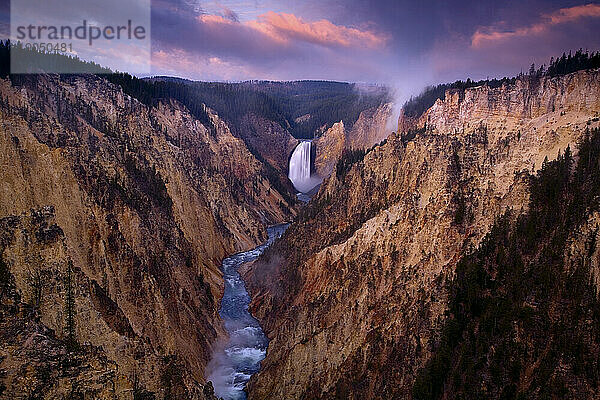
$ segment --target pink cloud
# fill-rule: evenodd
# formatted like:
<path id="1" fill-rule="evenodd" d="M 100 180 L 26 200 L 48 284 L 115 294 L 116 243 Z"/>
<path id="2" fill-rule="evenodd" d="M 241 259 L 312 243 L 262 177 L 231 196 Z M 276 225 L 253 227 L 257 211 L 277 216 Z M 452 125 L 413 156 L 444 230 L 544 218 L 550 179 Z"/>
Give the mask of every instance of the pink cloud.
<path id="1" fill-rule="evenodd" d="M 573 22 L 582 18 L 596 18 L 600 17 L 600 5 L 594 4 L 588 4 L 574 7 L 560 9 L 550 14 L 545 14 L 541 16 L 540 21 L 529 26 L 522 27 L 509 31 L 505 31 L 501 30 L 496 27 L 483 27 L 478 29 L 471 37 L 471 46 L 474 48 L 482 48 L 488 45 L 512 39 L 544 34 L 550 30 L 554 26 Z"/>
<path id="2" fill-rule="evenodd" d="M 217 25 L 219 24 L 232 25 L 236 23 L 230 19 L 227 19 L 218 15 L 204 14 L 197 17 L 197 20 L 203 23 L 211 25 Z"/>
<path id="3" fill-rule="evenodd" d="M 260 16 L 257 21 L 252 21 L 248 24 L 256 29 L 269 34 L 269 36 L 283 40 L 287 40 L 293 38 L 325 46 L 341 46 L 346 47 L 356 45 L 356 46 L 373 48 L 382 46 L 387 41 L 387 37 L 369 31 L 337 25 L 325 19 L 314 22 L 306 22 L 293 14 L 281 13 L 276 13 L 271 11 Z"/>
<path id="4" fill-rule="evenodd" d="M 293 14 L 273 12 L 269 11 L 256 19 L 242 23 L 216 15 L 201 15 L 197 17 L 198 21 L 216 30 L 225 27 L 234 27 L 247 28 L 264 35 L 275 42 L 286 44 L 293 40 L 303 41 L 327 47 L 342 47 L 375 48 L 382 47 L 387 42 L 388 37 L 374 32 L 335 24 L 325 19 L 313 22 L 307 22 Z"/>

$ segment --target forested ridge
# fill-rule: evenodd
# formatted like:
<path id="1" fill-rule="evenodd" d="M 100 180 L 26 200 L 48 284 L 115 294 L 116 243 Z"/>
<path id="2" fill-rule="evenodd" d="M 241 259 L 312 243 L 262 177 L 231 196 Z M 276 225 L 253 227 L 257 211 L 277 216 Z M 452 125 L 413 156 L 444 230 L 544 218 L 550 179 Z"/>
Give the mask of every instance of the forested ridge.
<path id="1" fill-rule="evenodd" d="M 236 83 L 198 82 L 178 79 L 157 77 L 149 80 L 163 90 L 167 90 L 172 85 L 182 85 L 189 90 L 190 95 L 215 110 L 226 120 L 237 125 L 243 116 L 251 113 L 276 122 L 289 131 L 295 138 L 312 138 L 317 134 L 329 128 L 335 123 L 341 121 L 348 127 L 352 126 L 363 110 L 378 106 L 391 100 L 388 89 L 381 86 L 373 86 L 365 90 L 351 83 L 323 81 L 299 81 L 289 82 L 251 81 Z"/>
<path id="2" fill-rule="evenodd" d="M 527 77 L 528 79 L 535 80 L 543 76 L 548 77 L 555 77 L 586 69 L 600 68 L 600 52 L 587 52 L 580 49 L 574 53 L 569 52 L 569 54 L 564 53 L 561 57 L 551 59 L 547 67 L 545 64 L 537 68 L 532 63 L 527 74 L 522 73 L 515 77 L 510 78 L 506 77 L 499 79 L 490 79 L 475 81 L 468 79 L 466 81 L 458 80 L 454 82 L 430 86 L 426 87 L 419 95 L 412 97 L 403 105 L 404 116 L 417 118 L 434 104 L 437 99 L 445 100 L 445 91 L 452 89 L 463 90 L 468 88 L 486 85 L 492 88 L 500 87 L 505 84 L 514 84 L 517 78 Z"/>

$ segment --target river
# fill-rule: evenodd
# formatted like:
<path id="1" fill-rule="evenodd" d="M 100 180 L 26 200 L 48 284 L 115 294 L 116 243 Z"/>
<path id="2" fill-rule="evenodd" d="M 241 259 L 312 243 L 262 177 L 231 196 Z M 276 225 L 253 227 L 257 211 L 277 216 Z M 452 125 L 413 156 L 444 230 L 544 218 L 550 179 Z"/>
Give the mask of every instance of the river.
<path id="1" fill-rule="evenodd" d="M 250 297 L 237 269 L 243 264 L 254 260 L 277 238 L 284 232 L 289 224 L 282 224 L 268 228 L 268 238 L 267 242 L 249 251 L 238 253 L 224 259 L 221 267 L 224 279 L 224 293 L 219 312 L 229 336 L 227 342 L 216 350 L 207 369 L 207 379 L 212 381 L 217 396 L 227 400 L 237 400 L 246 399 L 245 387 L 251 376 L 260 370 L 260 362 L 265 358 L 268 340 L 258 322 L 248 311 Z"/>

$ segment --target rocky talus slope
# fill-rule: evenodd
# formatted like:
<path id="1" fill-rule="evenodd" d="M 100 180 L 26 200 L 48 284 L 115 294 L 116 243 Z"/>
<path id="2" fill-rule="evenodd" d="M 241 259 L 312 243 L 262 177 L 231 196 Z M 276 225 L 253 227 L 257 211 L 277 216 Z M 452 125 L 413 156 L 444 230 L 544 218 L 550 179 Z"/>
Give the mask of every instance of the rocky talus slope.
<path id="1" fill-rule="evenodd" d="M 2 310 L 3 335 L 8 341 L 0 347 L 0 376 L 2 380 L 2 396 L 17 397 L 33 392 L 43 398 L 55 398 L 74 387 L 88 398 L 164 398 L 204 398 L 212 392 L 204 383 L 203 372 L 217 336 L 223 332 L 218 314 L 218 301 L 223 290 L 219 267 L 223 256 L 255 246 L 266 239 L 265 225 L 291 219 L 295 211 L 265 177 L 265 167 L 210 109 L 205 109 L 208 122 L 202 124 L 181 105 L 167 99 L 150 108 L 123 93 L 120 88 L 97 76 L 15 76 L 12 81 L 0 80 L 0 159 L 1 169 L 0 206 L 3 275 Z"/>
<path id="2" fill-rule="evenodd" d="M 252 297 L 251 309 L 260 321 L 271 341 L 260 373 L 252 377 L 249 387 L 250 399 L 377 398 L 411 398 L 417 374 L 434 353 L 447 317 L 449 290 L 458 261 L 484 238 L 494 221 L 509 208 L 518 214 L 527 211 L 530 198 L 530 174 L 541 167 L 545 158 L 552 160 L 569 146 L 574 153 L 586 128 L 597 127 L 600 114 L 600 71 L 590 70 L 555 78 L 519 79 L 515 84 L 493 89 L 485 86 L 447 93 L 444 101 L 439 100 L 417 121 L 411 121 L 408 128 L 426 128 L 410 141 L 402 132 L 390 136 L 384 144 L 377 146 L 348 168 L 334 172 L 280 240 L 252 265 L 245 274 Z"/>
<path id="3" fill-rule="evenodd" d="M 314 163 L 316 172 L 322 177 L 326 177 L 330 175 L 344 150 L 364 150 L 369 148 L 385 139 L 390 133 L 386 127 L 392 112 L 392 103 L 386 103 L 378 107 L 374 107 L 361 112 L 357 120 L 349 130 L 345 125 L 343 121 L 336 123 L 315 140 L 314 144 L 316 148 L 316 155 Z"/>

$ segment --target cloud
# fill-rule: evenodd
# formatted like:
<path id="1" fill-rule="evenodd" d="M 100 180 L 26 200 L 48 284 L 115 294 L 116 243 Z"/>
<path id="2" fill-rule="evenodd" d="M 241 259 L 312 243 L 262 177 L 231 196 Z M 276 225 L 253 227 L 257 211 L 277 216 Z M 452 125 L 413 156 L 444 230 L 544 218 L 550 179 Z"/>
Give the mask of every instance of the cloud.
<path id="1" fill-rule="evenodd" d="M 188 8 L 173 8 L 167 3 L 164 7 L 154 6 L 152 28 L 153 52 L 164 51 L 170 52 L 174 49 L 179 49 L 196 55 L 215 56 L 229 60 L 233 59 L 242 60 L 249 64 L 272 61 L 279 57 L 290 55 L 277 43 L 263 34 L 241 23 L 217 14 L 196 13 Z M 171 61 L 176 63 L 177 59 Z"/>
<path id="2" fill-rule="evenodd" d="M 478 28 L 471 38 L 471 46 L 474 48 L 481 48 L 504 41 L 526 37 L 543 35 L 558 25 L 566 24 L 574 22 L 582 18 L 600 18 L 600 5 L 594 4 L 588 4 L 567 8 L 563 8 L 550 14 L 545 14 L 541 16 L 540 21 L 528 26 L 517 28 L 513 30 L 502 30 L 495 26 Z"/>
<path id="3" fill-rule="evenodd" d="M 266 11 L 251 18 L 236 18 L 237 12 L 228 12 L 219 4 L 210 5 L 210 12 L 205 9 L 199 13 L 183 1 L 155 0 L 153 10 L 152 34 L 153 42 L 153 73 L 172 74 L 203 80 L 288 79 L 319 79 L 375 81 L 382 78 L 381 64 L 372 62 L 376 58 L 381 60 L 381 54 L 389 55 L 390 50 L 387 46 L 387 36 L 375 31 L 366 24 L 359 26 L 336 24 L 327 19 L 308 20 L 293 13 L 278 13 Z"/>
<path id="4" fill-rule="evenodd" d="M 279 44 L 288 44 L 294 41 L 305 42 L 327 47 L 342 47 L 375 48 L 383 46 L 387 40 L 386 36 L 369 31 L 335 24 L 325 19 L 313 22 L 307 22 L 293 14 L 283 13 L 277 13 L 270 11 L 259 16 L 256 20 L 252 20 L 241 23 L 236 19 L 228 18 L 220 15 L 208 14 L 200 15 L 196 18 L 200 24 L 204 24 L 214 31 L 226 29 L 236 29 L 241 30 L 250 29 L 266 37 L 262 39 L 270 40 Z"/>
<path id="5" fill-rule="evenodd" d="M 376 48 L 382 46 L 386 43 L 387 39 L 386 35 L 380 35 L 368 30 L 362 30 L 355 28 L 332 24 L 328 19 L 323 19 L 313 22 L 307 22 L 293 14 L 283 13 L 278 13 L 270 11 L 259 16 L 257 20 L 248 22 L 247 25 L 261 32 L 274 39 L 286 42 L 290 40 L 299 40 L 324 46 L 340 46 L 344 47 L 355 46 L 369 48 Z"/>

